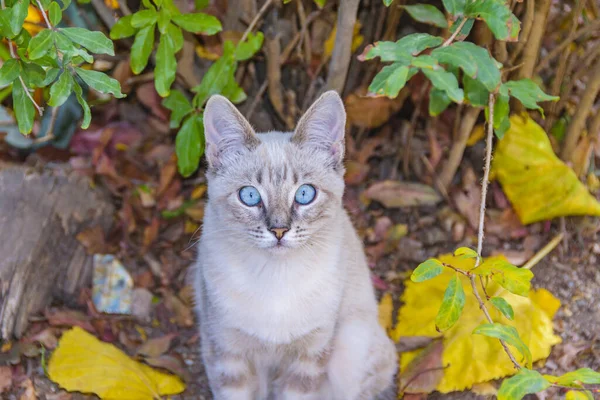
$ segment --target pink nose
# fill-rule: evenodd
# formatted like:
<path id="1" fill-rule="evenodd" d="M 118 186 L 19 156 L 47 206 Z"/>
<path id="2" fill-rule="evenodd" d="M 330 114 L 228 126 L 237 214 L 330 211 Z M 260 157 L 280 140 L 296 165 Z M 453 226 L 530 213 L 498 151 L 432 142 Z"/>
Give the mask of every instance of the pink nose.
<path id="1" fill-rule="evenodd" d="M 289 228 L 270 228 L 270 230 L 275 236 L 278 240 L 281 240 L 287 231 L 289 231 Z"/>

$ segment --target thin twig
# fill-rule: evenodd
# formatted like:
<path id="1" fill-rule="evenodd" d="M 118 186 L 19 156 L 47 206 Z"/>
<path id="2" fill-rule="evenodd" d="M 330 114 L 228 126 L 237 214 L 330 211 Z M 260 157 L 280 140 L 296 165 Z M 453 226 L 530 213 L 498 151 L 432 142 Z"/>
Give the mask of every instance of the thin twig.
<path id="1" fill-rule="evenodd" d="M 468 19 L 469 18 L 463 18 L 463 20 L 459 25 L 455 32 L 442 44 L 442 47 L 446 47 L 450 45 L 460 33 L 460 32 L 464 26 Z"/>
<path id="2" fill-rule="evenodd" d="M 60 107 L 52 107 L 51 116 L 51 118 L 45 136 L 38 138 L 34 139 L 34 143 L 38 144 L 41 143 L 45 143 L 51 141 L 55 138 L 54 132 L 54 128 L 58 113 L 58 111 Z"/>
<path id="3" fill-rule="evenodd" d="M 251 118 L 258 104 L 258 103 L 264 94 L 268 86 L 268 80 L 265 80 L 259 89 L 254 98 L 253 101 L 249 107 L 247 112 L 246 114 L 246 118 L 249 119 Z"/>
<path id="4" fill-rule="evenodd" d="M 535 68 L 534 73 L 537 74 L 548 65 L 548 63 L 558 56 L 563 54 L 563 50 L 573 42 L 578 39 L 582 36 L 593 32 L 600 27 L 600 19 L 596 19 L 584 27 L 578 30 L 574 33 L 568 37 L 555 48 L 543 59 L 539 62 Z"/>
<path id="5" fill-rule="evenodd" d="M 40 0 L 36 0 L 38 7 L 41 12 L 41 13 L 43 16 L 45 21 L 48 28 L 48 29 L 53 30 L 53 27 L 49 20 L 46 12 L 44 9 L 42 4 Z"/>
<path id="6" fill-rule="evenodd" d="M 267 0 L 255 16 L 247 28 L 242 37 L 240 40 L 240 43 L 245 41 L 248 36 L 252 31 L 259 21 L 263 16 L 271 5 L 273 1 L 274 0 Z"/>
<path id="7" fill-rule="evenodd" d="M 44 111 L 43 107 L 39 106 L 33 98 L 23 79 L 20 75 L 19 78 L 19 79 L 26 94 L 29 98 L 38 112 L 40 116 L 42 116 Z"/>
<path id="8" fill-rule="evenodd" d="M 428 90 L 430 85 L 428 80 L 422 87 L 417 100 L 415 103 L 415 108 L 411 116 L 409 132 L 408 130 L 407 134 L 406 145 L 404 146 L 404 150 L 402 156 L 403 168 L 403 172 L 406 179 L 409 174 L 411 143 L 412 145 L 412 139 L 415 133 L 417 120 L 420 115 L 421 108 L 422 108 L 425 95 Z M 395 174 L 398 168 L 400 154 L 400 150 L 397 155 L 395 172 Z"/>
<path id="9" fill-rule="evenodd" d="M 533 268 L 536 264 L 556 247 L 561 241 L 564 235 L 561 233 L 556 235 L 552 240 L 541 249 L 525 264 L 521 268 L 525 269 L 529 269 Z"/>
<path id="10" fill-rule="evenodd" d="M 495 98 L 494 94 L 490 93 L 488 102 L 489 114 L 487 126 L 486 149 L 486 153 L 480 203 L 479 216 L 477 251 L 478 256 L 475 263 L 475 268 L 480 264 L 484 235 L 485 206 L 487 194 L 492 152 L 492 146 L 494 130 L 493 127 Z M 479 293 L 476 282 L 476 275 L 471 273 L 470 280 L 472 290 L 478 302 L 480 307 L 489 323 L 494 323 Z M 522 367 L 517 361 L 505 342 L 501 339 L 500 342 L 509 358 L 517 370 Z"/>

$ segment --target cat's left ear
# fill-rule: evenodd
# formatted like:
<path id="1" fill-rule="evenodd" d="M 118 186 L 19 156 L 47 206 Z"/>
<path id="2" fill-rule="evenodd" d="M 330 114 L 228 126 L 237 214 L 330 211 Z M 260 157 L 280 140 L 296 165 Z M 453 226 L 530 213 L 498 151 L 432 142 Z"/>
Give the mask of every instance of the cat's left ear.
<path id="1" fill-rule="evenodd" d="M 328 91 L 319 97 L 301 118 L 293 135 L 292 142 L 321 149 L 327 151 L 331 156 L 334 166 L 341 166 L 344 154 L 344 146 L 346 114 L 342 100 L 336 91 Z"/>

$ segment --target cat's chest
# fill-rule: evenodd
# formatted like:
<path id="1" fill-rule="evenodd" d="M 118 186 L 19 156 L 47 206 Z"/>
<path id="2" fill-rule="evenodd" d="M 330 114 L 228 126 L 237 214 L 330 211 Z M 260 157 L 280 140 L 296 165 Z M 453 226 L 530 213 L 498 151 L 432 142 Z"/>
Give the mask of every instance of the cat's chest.
<path id="1" fill-rule="evenodd" d="M 213 305 L 219 309 L 219 317 L 224 326 L 241 330 L 252 336 L 271 343 L 288 343 L 316 329 L 333 323 L 340 302 L 342 285 L 338 272 L 336 256 L 332 255 L 324 255 L 318 266 L 308 265 L 302 261 L 273 262 L 241 265 L 230 265 L 220 270 L 209 268 L 206 272 L 207 284 Z M 226 279 L 222 273 L 226 270 L 233 273 Z"/>

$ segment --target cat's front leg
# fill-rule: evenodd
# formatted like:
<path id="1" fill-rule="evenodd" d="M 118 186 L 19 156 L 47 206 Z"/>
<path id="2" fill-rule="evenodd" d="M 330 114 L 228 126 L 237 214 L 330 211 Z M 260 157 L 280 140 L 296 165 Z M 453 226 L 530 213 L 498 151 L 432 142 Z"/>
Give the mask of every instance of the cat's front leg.
<path id="1" fill-rule="evenodd" d="M 329 388 L 327 384 L 327 373 L 326 369 L 329 356 L 329 352 L 322 352 L 318 354 L 301 356 L 292 362 L 281 377 L 278 385 L 280 388 L 280 394 L 276 400 L 326 400 L 330 399 Z"/>
<path id="2" fill-rule="evenodd" d="M 246 358 L 236 354 L 230 353 L 222 353 L 216 354 L 212 350 L 209 355 L 205 357 L 205 365 L 210 387 L 215 400 L 255 400 L 257 395 L 258 387 L 258 381 L 257 377 Z"/>

